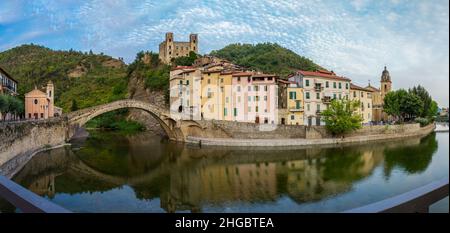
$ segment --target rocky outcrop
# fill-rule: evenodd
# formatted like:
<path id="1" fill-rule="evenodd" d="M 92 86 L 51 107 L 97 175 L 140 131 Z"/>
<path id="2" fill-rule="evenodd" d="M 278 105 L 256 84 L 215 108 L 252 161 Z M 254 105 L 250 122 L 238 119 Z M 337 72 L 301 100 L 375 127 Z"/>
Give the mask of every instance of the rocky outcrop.
<path id="1" fill-rule="evenodd" d="M 133 73 L 130 77 L 128 85 L 128 92 L 129 98 L 146 102 L 150 103 L 159 107 L 168 109 L 168 106 L 165 101 L 164 95 L 164 91 L 153 91 L 146 88 L 145 87 L 144 79 L 140 77 Z M 167 136 L 156 119 L 155 119 L 148 113 L 144 111 L 135 109 L 130 109 L 127 119 L 132 120 L 139 122 L 145 126 L 147 130 L 151 131 L 158 135 Z"/>

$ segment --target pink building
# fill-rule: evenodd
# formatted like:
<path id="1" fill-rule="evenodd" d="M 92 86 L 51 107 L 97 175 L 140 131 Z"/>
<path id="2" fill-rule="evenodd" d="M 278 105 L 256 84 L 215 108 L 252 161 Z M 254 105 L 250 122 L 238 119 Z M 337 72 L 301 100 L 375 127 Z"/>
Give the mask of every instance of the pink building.
<path id="1" fill-rule="evenodd" d="M 278 100 L 278 89 L 277 82 L 278 76 L 274 75 L 249 72 L 240 72 L 232 75 L 232 86 L 233 120 L 243 122 L 249 122 L 265 124 L 278 124 L 278 114 L 277 110 Z"/>
<path id="2" fill-rule="evenodd" d="M 54 88 L 53 84 L 50 80 L 47 84 L 45 92 L 40 90 L 35 87 L 35 89 L 25 94 L 25 119 L 45 119 L 50 118 L 55 116 L 54 95 Z M 62 113 L 57 113 L 58 116 Z"/>

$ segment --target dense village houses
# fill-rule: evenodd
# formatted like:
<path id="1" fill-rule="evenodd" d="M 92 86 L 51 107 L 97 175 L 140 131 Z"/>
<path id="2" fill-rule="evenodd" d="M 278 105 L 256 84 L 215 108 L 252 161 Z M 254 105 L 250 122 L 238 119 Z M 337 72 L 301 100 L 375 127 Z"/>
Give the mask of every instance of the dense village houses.
<path id="1" fill-rule="evenodd" d="M 321 112 L 326 109 L 331 102 L 332 99 L 348 99 L 350 92 L 350 84 L 351 80 L 347 78 L 338 76 L 332 71 L 319 70 L 317 71 L 304 71 L 300 70 L 289 77 L 289 81 L 297 83 L 299 87 L 303 87 L 304 99 L 304 124 L 310 125 L 325 125 L 321 118 Z"/>
<path id="2" fill-rule="evenodd" d="M 175 42 L 174 37 L 172 32 L 168 32 L 165 36 L 165 40 L 159 44 L 159 59 L 166 64 L 170 64 L 174 58 L 185 56 L 187 56 L 192 52 L 198 53 L 198 34 L 190 34 L 189 38 L 189 42 Z"/>
<path id="3" fill-rule="evenodd" d="M 62 110 L 54 105 L 54 85 L 50 80 L 45 88 L 45 92 L 38 89 L 37 87 L 33 90 L 25 94 L 25 119 L 47 119 L 53 117 L 62 115 Z"/>
<path id="4" fill-rule="evenodd" d="M 18 94 L 17 90 L 18 86 L 18 81 L 17 81 L 7 72 L 2 68 L 0 66 L 0 95 L 8 95 L 17 96 Z M 14 117 L 10 114 L 6 114 L 4 117 L 0 111 L 0 120 L 10 120 Z"/>
<path id="5" fill-rule="evenodd" d="M 0 66 L 0 94 L 7 94 L 15 96 L 19 93 L 17 93 L 18 82 L 9 74 L 2 68 Z"/>
<path id="6" fill-rule="evenodd" d="M 362 116 L 363 122 L 361 123 L 366 124 L 372 122 L 372 94 L 373 90 L 361 87 L 356 85 L 352 83 L 350 87 L 351 92 L 350 93 L 350 99 L 356 101 L 358 101 L 360 106 L 357 110 L 357 113 Z"/>

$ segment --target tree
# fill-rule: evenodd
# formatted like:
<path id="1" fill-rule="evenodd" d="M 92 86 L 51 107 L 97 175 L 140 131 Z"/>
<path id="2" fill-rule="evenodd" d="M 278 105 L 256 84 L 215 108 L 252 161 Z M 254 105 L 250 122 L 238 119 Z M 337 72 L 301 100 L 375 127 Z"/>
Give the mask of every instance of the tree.
<path id="1" fill-rule="evenodd" d="M 419 85 L 419 86 L 409 89 L 409 93 L 411 93 L 417 96 L 423 102 L 423 106 L 420 110 L 420 112 L 419 116 L 422 117 L 426 118 L 427 117 L 431 117 L 435 115 L 430 113 L 432 113 L 431 106 L 433 101 L 432 98 L 428 92 L 425 88 Z"/>
<path id="2" fill-rule="evenodd" d="M 333 100 L 327 109 L 323 111 L 322 115 L 326 124 L 326 129 L 334 135 L 342 135 L 351 131 L 361 128 L 361 124 L 363 120 L 361 116 L 356 113 L 356 109 L 360 107 L 360 101 L 342 100 Z"/>
<path id="3" fill-rule="evenodd" d="M 6 95 L 0 95 L 0 115 L 2 115 L 4 120 L 5 116 L 6 118 L 7 108 L 8 108 L 7 105 L 8 103 L 7 102 Z"/>
<path id="4" fill-rule="evenodd" d="M 72 99 L 71 108 L 70 109 L 73 113 L 73 111 L 77 111 L 78 110 L 78 106 L 76 100 L 74 99 Z"/>
<path id="5" fill-rule="evenodd" d="M 12 115 L 13 115 L 14 119 L 16 119 L 24 113 L 24 106 L 22 101 L 15 97 L 8 95 L 0 95 L 0 113 L 2 114 L 3 120 L 5 120 L 8 113 Z"/>
<path id="6" fill-rule="evenodd" d="M 413 120 L 418 116 L 420 116 L 421 112 L 423 111 L 423 107 L 424 103 L 423 102 L 419 97 L 414 94 L 410 92 L 409 92 L 405 95 L 401 97 L 403 97 L 400 101 L 400 110 L 404 119 Z"/>
<path id="7" fill-rule="evenodd" d="M 406 94 L 400 90 L 398 91 L 394 91 L 388 92 L 384 98 L 384 102 L 383 111 L 390 115 L 395 117 L 400 118 L 401 114 L 400 107 L 400 103 L 399 99 L 401 98 L 400 96 Z"/>
<path id="8" fill-rule="evenodd" d="M 177 66 L 189 66 L 193 65 L 193 64 L 198 57 L 198 56 L 195 52 L 191 51 L 189 54 L 189 56 L 178 57 L 173 59 L 173 64 Z"/>
<path id="9" fill-rule="evenodd" d="M 424 104 L 420 98 L 412 92 L 408 92 L 402 88 L 398 90 L 387 93 L 384 99 L 384 111 L 388 114 L 397 118 L 401 121 L 408 120 L 414 120 L 423 110 L 423 106 Z"/>

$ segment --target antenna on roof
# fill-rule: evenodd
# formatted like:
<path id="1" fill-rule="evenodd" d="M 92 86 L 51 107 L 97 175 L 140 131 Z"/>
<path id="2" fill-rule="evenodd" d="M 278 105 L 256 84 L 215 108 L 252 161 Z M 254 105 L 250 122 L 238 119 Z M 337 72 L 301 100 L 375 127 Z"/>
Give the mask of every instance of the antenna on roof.
<path id="1" fill-rule="evenodd" d="M 369 78 L 368 82 L 369 86 L 371 86 L 370 82 L 371 80 Z"/>

